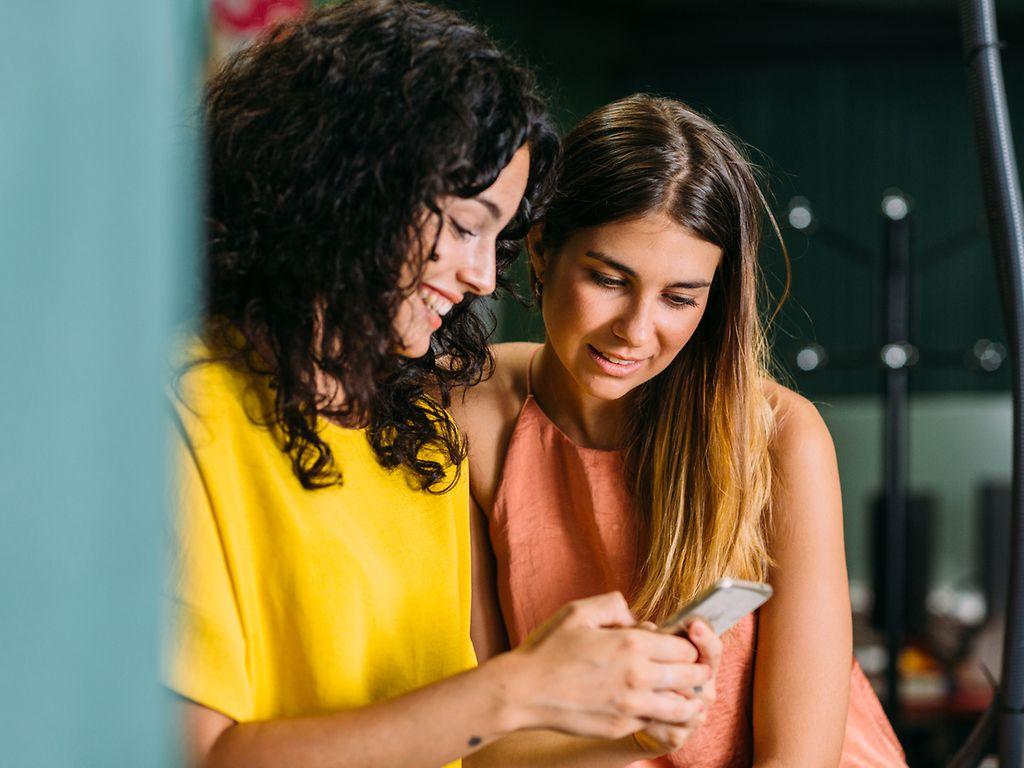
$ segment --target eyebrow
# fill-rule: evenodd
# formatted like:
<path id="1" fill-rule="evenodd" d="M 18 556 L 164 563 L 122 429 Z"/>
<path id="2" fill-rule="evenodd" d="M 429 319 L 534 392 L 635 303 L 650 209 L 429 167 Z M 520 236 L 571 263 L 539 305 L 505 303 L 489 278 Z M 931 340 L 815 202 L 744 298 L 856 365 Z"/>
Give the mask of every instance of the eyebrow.
<path id="1" fill-rule="evenodd" d="M 490 213 L 493 219 L 498 220 L 502 219 L 502 211 L 494 202 L 482 196 L 476 196 L 471 199 L 483 205 Z"/>
<path id="2" fill-rule="evenodd" d="M 634 278 L 638 275 L 634 270 L 609 256 L 599 251 L 588 250 L 585 254 L 589 257 L 595 259 L 604 263 L 610 267 L 627 275 Z M 708 287 L 711 285 L 710 281 L 698 280 L 696 281 L 679 281 L 666 286 L 668 288 L 677 288 L 693 290 Z"/>

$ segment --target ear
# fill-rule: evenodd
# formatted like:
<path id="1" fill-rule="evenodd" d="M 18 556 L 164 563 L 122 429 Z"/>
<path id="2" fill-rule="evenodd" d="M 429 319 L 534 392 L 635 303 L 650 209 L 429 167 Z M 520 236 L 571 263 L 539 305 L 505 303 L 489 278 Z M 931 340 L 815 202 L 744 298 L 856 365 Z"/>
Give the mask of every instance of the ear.
<path id="1" fill-rule="evenodd" d="M 525 240 L 525 244 L 529 258 L 531 267 L 536 280 L 542 282 L 547 263 L 546 255 L 542 243 L 543 225 L 539 223 L 532 226 L 527 235 Z"/>

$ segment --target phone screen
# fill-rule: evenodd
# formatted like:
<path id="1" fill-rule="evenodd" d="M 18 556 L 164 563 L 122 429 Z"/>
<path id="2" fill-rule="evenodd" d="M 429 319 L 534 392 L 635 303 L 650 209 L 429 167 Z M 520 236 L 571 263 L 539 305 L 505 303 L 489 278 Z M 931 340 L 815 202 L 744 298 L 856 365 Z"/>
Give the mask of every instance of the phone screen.
<path id="1" fill-rule="evenodd" d="M 670 633 L 684 632 L 689 622 L 699 617 L 706 621 L 715 633 L 719 636 L 733 626 L 745 616 L 758 608 L 771 597 L 772 589 L 768 584 L 730 579 L 722 579 L 714 584 L 710 589 L 682 609 L 660 627 L 660 631 Z"/>

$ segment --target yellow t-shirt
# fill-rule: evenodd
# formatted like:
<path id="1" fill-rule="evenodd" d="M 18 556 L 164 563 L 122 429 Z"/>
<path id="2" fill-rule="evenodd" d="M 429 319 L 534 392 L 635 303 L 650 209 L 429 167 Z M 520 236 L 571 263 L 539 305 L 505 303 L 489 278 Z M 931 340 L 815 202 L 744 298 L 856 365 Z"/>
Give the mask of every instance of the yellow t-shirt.
<path id="1" fill-rule="evenodd" d="M 379 466 L 363 432 L 323 422 L 321 435 L 331 447 L 344 484 L 319 490 L 304 490 L 270 430 L 249 418 L 266 399 L 266 387 L 225 363 L 202 363 L 188 370 L 178 387 L 176 443 L 179 538 L 170 594 L 178 624 L 169 660 L 168 683 L 175 692 L 239 721 L 328 713 L 385 699 L 460 672 L 476 664 L 469 633 L 470 571 L 467 468 L 454 488 L 441 496 L 415 489 L 402 469 L 389 472 Z"/>

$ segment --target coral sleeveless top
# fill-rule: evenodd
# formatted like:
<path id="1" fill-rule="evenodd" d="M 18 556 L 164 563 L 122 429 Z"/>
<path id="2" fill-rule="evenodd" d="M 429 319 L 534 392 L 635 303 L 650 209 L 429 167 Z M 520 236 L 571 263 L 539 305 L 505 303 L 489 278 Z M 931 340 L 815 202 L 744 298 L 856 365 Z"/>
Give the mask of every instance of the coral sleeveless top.
<path id="1" fill-rule="evenodd" d="M 577 445 L 546 416 L 534 398 L 528 372 L 528 392 L 514 427 L 489 521 L 490 537 L 496 557 L 499 598 L 511 645 L 516 647 L 530 632 L 568 601 L 619 589 L 629 599 L 635 570 L 637 543 L 632 507 L 619 451 L 588 448 Z M 750 766 L 753 758 L 752 687 L 757 631 L 756 614 L 743 619 L 723 636 L 723 655 L 717 679 L 718 697 L 704 724 L 680 751 L 657 758 L 633 763 L 631 768 L 735 768 Z M 841 764 L 845 768 L 905 766 L 904 755 L 875 695 L 859 666 L 854 662 L 851 679 L 851 701 Z"/>

